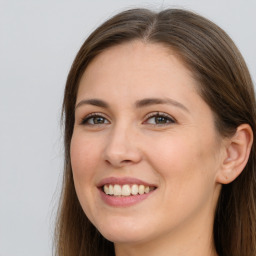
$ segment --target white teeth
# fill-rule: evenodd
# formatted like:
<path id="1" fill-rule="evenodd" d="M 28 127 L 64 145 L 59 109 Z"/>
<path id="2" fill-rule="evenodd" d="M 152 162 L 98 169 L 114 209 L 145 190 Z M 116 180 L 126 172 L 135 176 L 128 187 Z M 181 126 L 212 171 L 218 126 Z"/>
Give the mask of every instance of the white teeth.
<path id="1" fill-rule="evenodd" d="M 120 186 L 122 185 L 114 184 L 115 185 L 109 184 L 111 185 L 105 185 L 103 186 L 103 190 L 105 193 L 105 194 L 117 196 L 126 196 L 137 195 L 137 194 L 141 195 L 145 193 L 149 193 L 150 191 L 154 190 L 154 187 L 152 187 L 141 185 L 134 184 L 132 185 L 127 184 Z"/>
<path id="2" fill-rule="evenodd" d="M 114 196 L 121 196 L 122 194 L 122 189 L 120 185 L 115 184 L 114 187 Z"/>
<path id="3" fill-rule="evenodd" d="M 108 186 L 104 186 L 104 188 L 103 188 L 105 193 L 108 194 L 109 194 L 109 187 Z"/>
<path id="4" fill-rule="evenodd" d="M 137 195 L 139 190 L 138 189 L 138 185 L 134 184 L 133 186 L 132 184 L 132 195 Z"/>
<path id="5" fill-rule="evenodd" d="M 108 189 L 109 188 L 108 194 L 110 195 L 114 195 L 114 192 L 113 185 L 109 185 Z M 105 184 L 104 188 L 106 186 Z"/>
<path id="6" fill-rule="evenodd" d="M 142 194 L 144 194 L 145 190 L 145 189 L 144 185 L 139 185 L 139 192 L 140 196 Z"/>
<path id="7" fill-rule="evenodd" d="M 131 190 L 129 185 L 123 185 L 122 188 L 122 196 L 129 196 L 131 194 Z"/>

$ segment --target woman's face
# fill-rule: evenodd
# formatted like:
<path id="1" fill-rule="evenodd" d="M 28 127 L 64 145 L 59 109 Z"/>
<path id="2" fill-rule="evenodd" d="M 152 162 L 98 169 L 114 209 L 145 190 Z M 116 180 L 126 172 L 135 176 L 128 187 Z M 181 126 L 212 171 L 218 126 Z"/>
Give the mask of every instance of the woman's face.
<path id="1" fill-rule="evenodd" d="M 165 48 L 159 44 L 149 44 L 138 41 L 134 41 L 107 49 L 93 60 L 87 68 L 81 79 L 76 102 L 74 130 L 70 150 L 72 167 L 76 191 L 83 210 L 89 219 L 106 238 L 117 243 L 141 243 L 169 237 L 176 239 L 185 235 L 199 237 L 211 233 L 215 206 L 220 190 L 215 178 L 220 167 L 222 147 L 222 142 L 215 129 L 213 113 L 196 91 L 196 82 L 190 72 L 170 49 Z"/>

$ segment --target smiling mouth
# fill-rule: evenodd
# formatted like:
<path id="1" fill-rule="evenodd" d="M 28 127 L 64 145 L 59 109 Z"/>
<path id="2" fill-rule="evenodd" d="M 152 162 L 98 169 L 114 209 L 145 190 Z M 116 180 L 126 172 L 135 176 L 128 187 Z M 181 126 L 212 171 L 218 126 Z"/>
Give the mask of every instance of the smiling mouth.
<path id="1" fill-rule="evenodd" d="M 126 184 L 122 185 L 116 184 L 105 184 L 102 188 L 102 190 L 106 195 L 122 197 L 133 196 L 147 194 L 152 191 L 156 189 L 156 187 L 150 186 L 141 185 L 137 184 Z"/>

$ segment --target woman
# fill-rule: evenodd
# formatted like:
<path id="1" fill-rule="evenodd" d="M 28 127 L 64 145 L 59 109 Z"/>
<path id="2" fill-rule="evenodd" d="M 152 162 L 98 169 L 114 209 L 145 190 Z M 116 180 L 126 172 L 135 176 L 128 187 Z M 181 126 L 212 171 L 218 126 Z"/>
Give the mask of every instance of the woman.
<path id="1" fill-rule="evenodd" d="M 79 51 L 68 76 L 63 105 L 63 112 L 65 119 L 65 168 L 62 197 L 56 230 L 57 254 L 62 256 L 81 255 L 205 255 L 234 256 L 256 255 L 255 202 L 256 195 L 255 156 L 255 100 L 252 82 L 244 60 L 235 45 L 223 30 L 205 18 L 187 11 L 175 9 L 165 10 L 157 13 L 144 9 L 132 9 L 119 14 L 106 22 L 91 34 Z"/>

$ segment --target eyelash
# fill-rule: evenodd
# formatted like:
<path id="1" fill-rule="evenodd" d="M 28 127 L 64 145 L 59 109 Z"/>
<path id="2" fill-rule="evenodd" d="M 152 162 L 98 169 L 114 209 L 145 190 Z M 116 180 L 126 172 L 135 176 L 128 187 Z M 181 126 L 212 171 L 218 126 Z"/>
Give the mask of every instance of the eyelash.
<path id="1" fill-rule="evenodd" d="M 101 124 L 92 124 L 88 123 L 89 120 L 95 118 L 99 118 L 99 117 L 104 119 L 104 123 L 102 124 L 105 124 L 105 122 L 107 119 L 103 114 L 99 113 L 92 113 L 86 116 L 86 117 L 82 119 L 81 124 L 82 125 L 103 125 Z"/>
<path id="2" fill-rule="evenodd" d="M 146 117 L 146 121 L 150 120 L 152 118 L 158 118 L 156 117 L 164 118 L 167 122 L 163 124 L 159 124 L 155 123 L 156 124 L 151 124 L 149 125 L 160 126 L 164 126 L 176 123 L 176 120 L 169 115 L 165 113 L 161 112 L 155 112 L 148 114 Z M 143 123 L 145 123 L 144 121 Z M 156 122 L 156 119 L 155 120 Z"/>
<path id="3" fill-rule="evenodd" d="M 106 125 L 104 124 L 110 123 L 107 119 L 103 114 L 99 113 L 92 113 L 86 116 L 86 117 L 82 119 L 81 124 L 82 125 L 91 125 L 95 126 L 100 125 Z M 154 123 L 156 124 L 150 124 L 148 125 L 157 126 L 164 126 L 176 123 L 176 120 L 169 115 L 165 113 L 161 112 L 153 112 L 149 114 L 148 114 L 145 119 L 147 121 L 143 121 L 143 124 L 147 122 L 149 120 L 153 118 L 157 118 L 158 117 L 163 118 L 166 122 L 167 123 L 160 124 Z M 89 121 L 90 119 L 94 119 L 95 118 L 103 118 L 103 123 L 97 124 L 90 124 Z M 107 123 L 105 121 L 107 120 Z M 155 120 L 156 122 L 156 119 Z"/>

